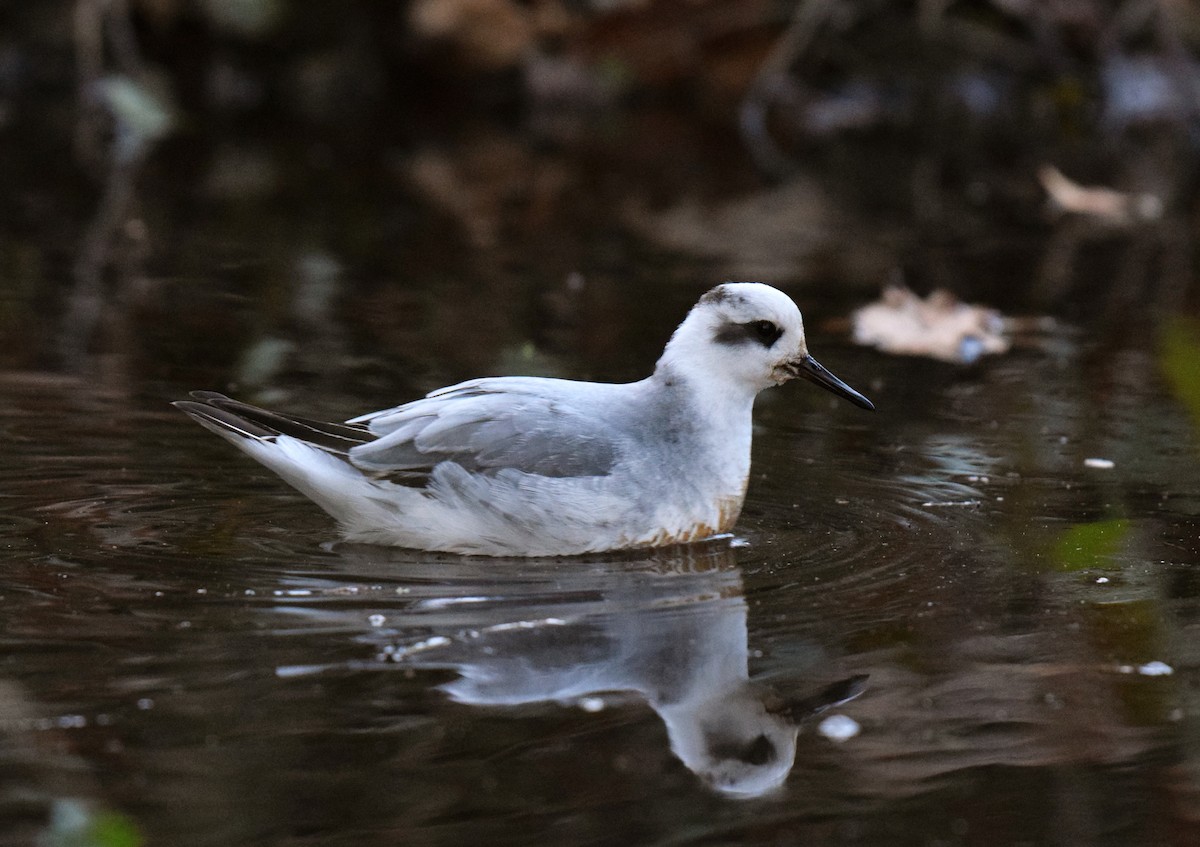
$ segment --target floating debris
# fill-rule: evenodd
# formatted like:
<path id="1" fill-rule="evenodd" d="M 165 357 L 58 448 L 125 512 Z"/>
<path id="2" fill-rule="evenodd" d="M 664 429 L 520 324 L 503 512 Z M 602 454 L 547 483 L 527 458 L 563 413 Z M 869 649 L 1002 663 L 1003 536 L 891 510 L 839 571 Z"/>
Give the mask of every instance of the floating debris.
<path id="1" fill-rule="evenodd" d="M 818 726 L 818 732 L 823 736 L 835 742 L 844 742 L 858 735 L 861 730 L 860 724 L 851 717 L 839 714 L 835 714 L 825 718 Z"/>
<path id="2" fill-rule="evenodd" d="M 1115 462 L 1109 459 L 1092 457 L 1093 458 L 1085 458 L 1083 463 L 1085 467 L 1089 468 L 1106 470 L 1115 468 Z"/>
<path id="3" fill-rule="evenodd" d="M 1165 676 L 1172 675 L 1174 671 L 1173 667 L 1163 662 L 1155 660 L 1136 667 L 1131 665 L 1122 665 L 1118 666 L 1117 671 L 1123 674 L 1131 674 L 1135 673 L 1145 676 Z"/>
<path id="4" fill-rule="evenodd" d="M 923 300 L 904 285 L 890 285 L 884 289 L 881 299 L 858 310 L 852 316 L 853 338 L 856 343 L 874 347 L 884 352 L 899 355 L 923 356 L 954 363 L 971 364 L 984 355 L 1006 353 L 1012 344 L 1007 336 L 1005 319 L 998 311 L 981 306 L 964 304 L 948 291 L 936 290 Z"/>
<path id="5" fill-rule="evenodd" d="M 1163 209 L 1162 199 L 1152 194 L 1144 193 L 1137 194 L 1123 192 L 1105 187 L 1080 185 L 1071 180 L 1056 168 L 1046 164 L 1038 170 L 1038 178 L 1048 195 L 1053 209 L 1058 212 L 1078 214 L 1115 226 L 1124 226 L 1140 221 L 1158 220 L 1162 215 Z"/>

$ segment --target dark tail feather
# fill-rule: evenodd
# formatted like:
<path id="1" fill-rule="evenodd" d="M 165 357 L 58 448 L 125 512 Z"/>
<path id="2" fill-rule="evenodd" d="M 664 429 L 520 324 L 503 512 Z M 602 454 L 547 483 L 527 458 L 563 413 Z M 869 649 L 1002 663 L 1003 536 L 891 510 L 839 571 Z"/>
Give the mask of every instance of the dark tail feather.
<path id="1" fill-rule="evenodd" d="M 254 425 L 249 421 L 210 405 L 192 401 L 176 401 L 171 404 L 184 412 L 201 424 L 219 433 L 231 433 L 245 438 L 266 439 L 272 438 L 279 433 Z"/>
<path id="2" fill-rule="evenodd" d="M 786 716 L 796 723 L 808 717 L 819 714 L 829 709 L 854 699 L 865 691 L 868 675 L 862 673 L 834 683 L 811 695 L 784 703 L 781 708 L 768 709 Z"/>
<path id="3" fill-rule="evenodd" d="M 353 446 L 374 440 L 367 427 L 326 422 L 280 414 L 232 399 L 216 392 L 206 391 L 191 392 L 193 400 L 174 402 L 175 406 L 207 426 L 227 430 L 245 437 L 269 439 L 279 435 L 288 435 L 335 453 L 344 454 Z"/>

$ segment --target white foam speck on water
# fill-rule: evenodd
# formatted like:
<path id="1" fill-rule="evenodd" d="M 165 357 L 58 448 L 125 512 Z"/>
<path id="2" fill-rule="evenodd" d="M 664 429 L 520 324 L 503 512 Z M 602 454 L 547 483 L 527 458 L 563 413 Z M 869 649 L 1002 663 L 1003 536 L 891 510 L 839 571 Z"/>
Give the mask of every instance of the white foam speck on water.
<path id="1" fill-rule="evenodd" d="M 1173 668 L 1169 665 L 1160 661 L 1152 661 L 1138 667 L 1137 672 L 1142 675 L 1147 676 L 1163 676 L 1173 674 Z"/>
<path id="2" fill-rule="evenodd" d="M 538 620 L 525 620 L 495 625 L 487 628 L 486 631 L 491 632 L 500 632 L 519 629 L 532 629 L 544 626 L 562 626 L 566 625 L 566 621 L 558 618 L 546 618 Z"/>
<path id="3" fill-rule="evenodd" d="M 1092 457 L 1090 458 L 1085 458 L 1084 463 L 1083 463 L 1085 467 L 1097 469 L 1113 469 L 1115 466 L 1115 462 L 1109 459 L 1103 458 Z"/>
<path id="4" fill-rule="evenodd" d="M 418 652 L 445 646 L 451 643 L 451 639 L 444 636 L 434 636 L 427 639 L 408 645 L 394 647 L 390 650 L 384 649 L 384 657 L 393 661 L 400 661 L 406 657 Z"/>
<path id="5" fill-rule="evenodd" d="M 435 609 L 446 608 L 458 605 L 467 604 L 475 604 L 488 602 L 490 598 L 483 596 L 467 596 L 463 597 L 429 598 L 421 601 L 416 605 L 423 609 Z"/>
<path id="6" fill-rule="evenodd" d="M 857 736 L 861 730 L 860 724 L 852 718 L 846 715 L 837 714 L 824 718 L 817 727 L 819 734 L 835 742 L 843 742 Z"/>
<path id="7" fill-rule="evenodd" d="M 1165 676 L 1173 674 L 1174 670 L 1171 666 L 1163 662 L 1155 660 L 1138 666 L 1126 665 L 1121 665 L 1116 668 L 1118 672 L 1124 674 L 1131 674 L 1135 673 L 1145 676 Z"/>
<path id="8" fill-rule="evenodd" d="M 280 666 L 275 668 L 275 675 L 280 678 L 287 678 L 298 677 L 318 673 L 326 670 L 328 666 L 324 665 L 293 665 L 291 666 Z"/>

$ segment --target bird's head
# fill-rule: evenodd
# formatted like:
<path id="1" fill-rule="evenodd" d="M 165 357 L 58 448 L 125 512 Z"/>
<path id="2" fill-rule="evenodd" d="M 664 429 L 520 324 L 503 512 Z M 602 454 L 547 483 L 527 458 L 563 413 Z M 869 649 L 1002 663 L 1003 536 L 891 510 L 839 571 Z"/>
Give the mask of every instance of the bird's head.
<path id="1" fill-rule="evenodd" d="M 762 283 L 730 282 L 711 289 L 696 304 L 672 337 L 659 364 L 696 379 L 721 382 L 741 388 L 753 395 L 765 388 L 798 377 L 807 379 L 865 409 L 874 409 L 870 401 L 820 365 L 808 352 L 801 314 L 793 301 L 783 292 Z"/>

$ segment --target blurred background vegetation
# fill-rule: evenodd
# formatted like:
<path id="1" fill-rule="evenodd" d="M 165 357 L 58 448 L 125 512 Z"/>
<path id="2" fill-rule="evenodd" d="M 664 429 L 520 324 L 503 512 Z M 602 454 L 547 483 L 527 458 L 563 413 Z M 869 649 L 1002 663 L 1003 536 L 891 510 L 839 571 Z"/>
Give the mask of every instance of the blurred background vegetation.
<path id="1" fill-rule="evenodd" d="M 307 374 L 360 361 L 362 350 L 398 350 L 420 339 L 449 370 L 554 369 L 541 355 L 564 345 L 596 355 L 637 338 L 627 294 L 683 282 L 697 291 L 725 277 L 762 279 L 808 292 L 802 305 L 820 315 L 825 301 L 866 301 L 887 281 L 902 280 L 920 292 L 940 287 L 1011 310 L 1104 320 L 1141 333 L 1163 316 L 1194 311 L 1195 168 L 1200 110 L 1200 6 L 1183 0 L 788 0 L 443 0 L 320 2 L 285 0 L 48 0 L 0 7 L 0 287 L 0 356 L 8 368 L 66 368 L 128 383 L 129 373 L 201 378 L 234 368 L 246 384 L 263 383 L 283 368 Z M 1112 189 L 1115 206 L 1072 205 L 1070 189 L 1092 185 Z M 411 361 L 423 386 L 448 375 Z M 633 329 L 605 332 L 605 317 L 619 314 Z M 479 337 L 464 347 L 457 333 L 468 322 Z"/>
<path id="2" fill-rule="evenodd" d="M 380 807 L 398 832 L 456 839 L 455 815 L 504 833 L 608 796 L 571 817 L 601 840 L 655 818 L 672 837 L 714 807 L 670 759 L 659 724 L 633 709 L 590 737 L 568 710 L 533 723 L 430 706 L 429 680 L 359 672 L 303 689 L 273 673 L 335 650 L 357 662 L 367 614 L 402 612 L 405 566 L 325 552 L 329 524 L 166 405 L 190 388 L 212 388 L 321 417 L 379 408 L 466 377 L 517 371 L 616 380 L 642 376 L 695 296 L 721 279 L 760 279 L 781 285 L 800 303 L 819 358 L 880 404 L 872 417 L 799 391 L 764 394 L 739 567 L 745 570 L 757 671 L 792 679 L 812 641 L 873 678 L 855 710 L 867 728 L 862 747 L 818 748 L 778 809 L 721 807 L 721 825 L 762 830 L 761 843 L 792 842 L 805 815 L 817 843 L 908 826 L 923 839 L 969 817 L 973 843 L 1132 843 L 1130 820 L 1164 844 L 1200 821 L 1196 710 L 1200 405 L 1200 299 L 1195 282 L 1200 111 L 1200 2 L 1154 0 L 11 0 L 0 5 L 0 423 L 10 445 L 0 469 L 8 522 L 4 621 L 14 685 L 0 691 L 0 722 L 17 735 L 4 769 L 21 821 L 46 827 L 32 784 L 57 803 L 48 843 L 137 844 L 140 830 L 106 808 L 129 808 L 148 833 L 273 832 L 308 838 L 319 824 L 370 844 Z M 974 367 L 849 349 L 846 316 L 898 281 L 923 298 L 940 288 L 1049 329 Z M 344 629 L 296 629 L 293 590 L 326 595 Z M 437 560 L 415 579 L 439 593 L 446 563 Z M 1177 672 L 1148 681 L 1133 669 L 1165 662 Z M 78 734 L 78 714 L 119 717 Z M 632 771 L 612 766 L 614 751 L 634 751 Z M 397 731 L 395 702 L 419 717 Z"/>

